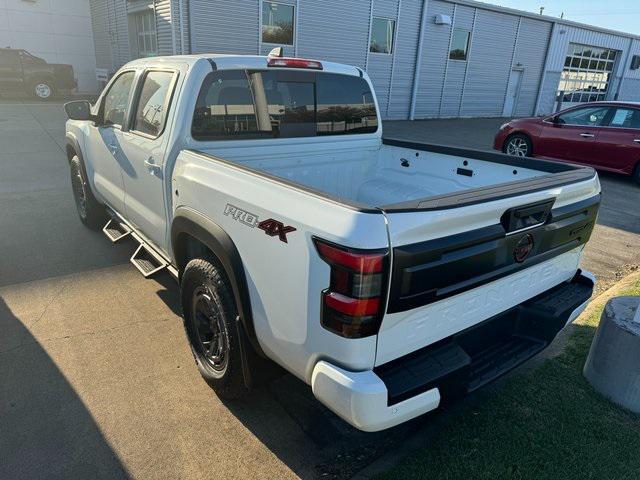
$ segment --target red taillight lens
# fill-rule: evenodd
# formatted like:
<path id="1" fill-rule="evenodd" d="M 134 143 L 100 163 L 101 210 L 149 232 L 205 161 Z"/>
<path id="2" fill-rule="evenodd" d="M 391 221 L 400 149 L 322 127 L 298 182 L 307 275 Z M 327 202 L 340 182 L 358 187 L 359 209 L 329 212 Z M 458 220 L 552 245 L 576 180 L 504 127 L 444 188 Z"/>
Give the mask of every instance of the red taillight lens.
<path id="1" fill-rule="evenodd" d="M 322 70 L 323 68 L 321 62 L 316 61 L 312 60 L 308 60 L 292 58 L 275 57 L 273 58 L 269 58 L 268 63 L 269 67 L 297 68 L 311 69 Z"/>
<path id="2" fill-rule="evenodd" d="M 386 273 L 385 269 L 388 259 L 388 250 L 356 250 L 343 247 L 315 238 L 314 242 L 320 257 L 331 266 L 330 286 L 322 294 L 322 326 L 346 338 L 359 338 L 377 334 L 383 314 Z"/>

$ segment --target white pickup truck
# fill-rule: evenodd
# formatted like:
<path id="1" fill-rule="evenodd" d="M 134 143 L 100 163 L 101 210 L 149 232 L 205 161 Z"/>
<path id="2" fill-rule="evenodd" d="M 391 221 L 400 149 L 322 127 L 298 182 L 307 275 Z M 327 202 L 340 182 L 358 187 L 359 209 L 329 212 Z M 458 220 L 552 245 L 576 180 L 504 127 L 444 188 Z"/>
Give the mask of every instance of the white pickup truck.
<path id="1" fill-rule="evenodd" d="M 584 309 L 592 293 L 595 277 L 579 268 L 580 256 L 595 224 L 600 201 L 599 178 L 591 168 L 479 151 L 385 139 L 370 79 L 360 68 L 327 62 L 268 56 L 195 55 L 136 60 L 120 68 L 93 106 L 84 101 L 68 102 L 66 133 L 73 189 L 80 218 L 89 228 L 102 229 L 113 242 L 130 235 L 140 244 L 131 261 L 146 276 L 166 268 L 179 280 L 186 333 L 201 374 L 220 396 L 236 397 L 249 390 L 268 358 L 310 385 L 316 398 L 353 426 L 366 431 L 382 430 L 405 421 L 480 387 L 541 351 Z"/>

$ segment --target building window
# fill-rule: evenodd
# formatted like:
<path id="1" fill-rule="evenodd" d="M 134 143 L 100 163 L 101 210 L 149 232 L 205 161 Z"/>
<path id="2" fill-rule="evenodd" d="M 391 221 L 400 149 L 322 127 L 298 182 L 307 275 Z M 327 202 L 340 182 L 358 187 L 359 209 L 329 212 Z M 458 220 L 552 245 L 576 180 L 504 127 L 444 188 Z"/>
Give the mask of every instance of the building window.
<path id="1" fill-rule="evenodd" d="M 134 20 L 134 24 L 138 53 L 138 57 L 150 57 L 158 55 L 157 46 L 157 41 L 155 23 L 155 16 L 153 10 L 146 10 L 144 11 L 133 13 Z"/>
<path id="2" fill-rule="evenodd" d="M 608 89 L 617 54 L 616 50 L 574 44 L 570 44 L 558 88 L 558 94 L 562 94 L 562 103 L 574 103 L 606 100 L 606 96 Z"/>
<path id="3" fill-rule="evenodd" d="M 454 29 L 452 35 L 449 57 L 450 59 L 457 60 L 466 61 L 467 59 L 469 44 L 470 36 L 470 32 L 465 30 L 459 29 Z"/>
<path id="4" fill-rule="evenodd" d="M 395 20 L 375 17 L 372 20 L 372 27 L 370 45 L 370 52 L 376 53 L 391 54 L 393 50 L 393 40 L 395 28 Z"/>
<path id="5" fill-rule="evenodd" d="M 283 45 L 293 45 L 294 33 L 294 6 L 270 1 L 264 1 L 262 5 L 262 42 Z"/>

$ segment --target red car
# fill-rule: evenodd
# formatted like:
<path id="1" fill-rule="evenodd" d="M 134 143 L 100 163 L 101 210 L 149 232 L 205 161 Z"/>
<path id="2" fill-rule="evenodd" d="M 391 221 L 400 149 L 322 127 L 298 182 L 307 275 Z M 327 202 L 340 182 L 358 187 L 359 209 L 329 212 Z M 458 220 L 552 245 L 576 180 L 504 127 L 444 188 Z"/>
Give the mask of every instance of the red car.
<path id="1" fill-rule="evenodd" d="M 526 118 L 513 120 L 502 125 L 495 137 L 494 148 L 510 155 L 542 157 L 589 165 L 599 169 L 631 175 L 640 184 L 640 103 L 628 102 L 591 102 L 576 106 L 547 117 Z"/>

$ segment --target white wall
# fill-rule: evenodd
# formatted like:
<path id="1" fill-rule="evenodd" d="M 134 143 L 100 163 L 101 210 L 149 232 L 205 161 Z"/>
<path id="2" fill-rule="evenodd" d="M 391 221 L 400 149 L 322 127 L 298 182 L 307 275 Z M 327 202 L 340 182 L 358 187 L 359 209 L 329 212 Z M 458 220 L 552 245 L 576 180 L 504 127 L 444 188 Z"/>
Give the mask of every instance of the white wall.
<path id="1" fill-rule="evenodd" d="M 34 55 L 42 58 L 51 63 L 64 63 L 73 65 L 75 75 L 78 80 L 78 92 L 94 93 L 97 89 L 95 75 L 96 61 L 88 0 L 0 0 L 0 47 L 22 48 Z"/>

